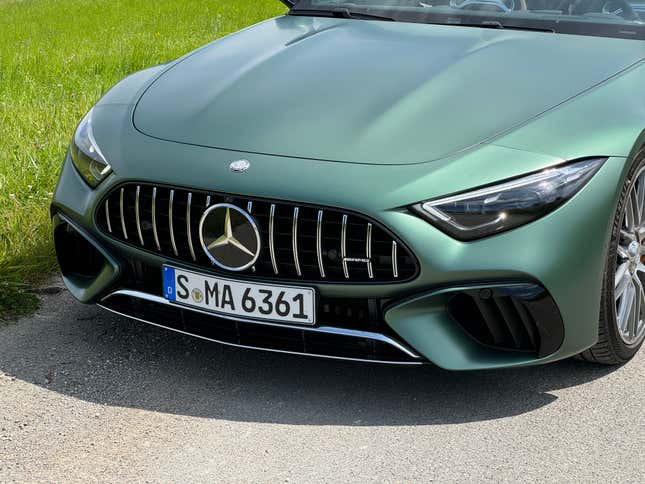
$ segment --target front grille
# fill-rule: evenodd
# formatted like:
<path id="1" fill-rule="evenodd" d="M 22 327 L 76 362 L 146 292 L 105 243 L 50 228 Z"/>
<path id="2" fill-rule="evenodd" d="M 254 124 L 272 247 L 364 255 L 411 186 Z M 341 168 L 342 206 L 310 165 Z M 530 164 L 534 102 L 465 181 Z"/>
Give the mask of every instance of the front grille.
<path id="1" fill-rule="evenodd" d="M 231 203 L 249 212 L 258 224 L 261 241 L 260 255 L 254 266 L 240 273 L 253 277 L 321 282 L 383 283 L 410 280 L 417 274 L 417 261 L 402 242 L 377 223 L 361 215 L 329 208 L 213 193 L 146 184 L 128 183 L 114 189 L 99 205 L 96 215 L 97 224 L 102 231 L 123 242 L 161 254 L 168 258 L 218 271 L 202 249 L 199 234 L 199 224 L 202 214 L 207 207 L 219 203 Z"/>
<path id="2" fill-rule="evenodd" d="M 456 293 L 450 298 L 447 307 L 449 313 L 458 324 L 473 338 L 484 345 L 507 351 L 516 351 L 534 353 L 539 357 L 546 356 L 556 351 L 562 343 L 564 336 L 562 319 L 558 309 L 548 292 L 538 285 L 528 283 L 505 287 L 479 288 Z"/>

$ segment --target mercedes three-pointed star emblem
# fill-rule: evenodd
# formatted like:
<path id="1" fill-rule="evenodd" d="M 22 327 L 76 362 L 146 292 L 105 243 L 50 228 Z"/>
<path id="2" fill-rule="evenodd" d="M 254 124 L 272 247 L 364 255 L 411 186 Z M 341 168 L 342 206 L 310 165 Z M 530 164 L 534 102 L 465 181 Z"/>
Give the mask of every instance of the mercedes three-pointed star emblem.
<path id="1" fill-rule="evenodd" d="M 259 256 L 260 248 L 260 239 L 258 227 L 251 215 L 235 205 L 224 203 L 210 206 L 204 213 L 200 222 L 200 236 L 203 249 L 214 264 L 225 269 L 236 271 L 243 270 L 253 265 Z"/>
<path id="2" fill-rule="evenodd" d="M 230 244 L 235 247 L 249 255 L 253 257 L 255 254 L 248 249 L 248 248 L 235 238 L 233 232 L 230 214 L 230 208 L 226 206 L 226 212 L 224 225 L 225 233 L 218 238 L 206 247 L 210 251 L 215 248 Z"/>

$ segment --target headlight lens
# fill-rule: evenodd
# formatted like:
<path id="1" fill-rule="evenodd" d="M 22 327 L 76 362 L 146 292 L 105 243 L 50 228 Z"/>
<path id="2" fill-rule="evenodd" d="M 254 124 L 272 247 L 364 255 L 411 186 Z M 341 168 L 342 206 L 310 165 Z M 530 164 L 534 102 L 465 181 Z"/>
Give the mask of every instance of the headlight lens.
<path id="1" fill-rule="evenodd" d="M 420 203 L 412 207 L 421 215 L 439 228 L 458 240 L 469 241 L 514 228 L 540 218 L 563 204 L 582 188 L 593 176 L 604 162 L 604 159 L 588 159 L 564 165 L 481 189 Z"/>
<path id="2" fill-rule="evenodd" d="M 93 109 L 86 114 L 77 127 L 71 146 L 71 157 L 76 168 L 87 183 L 94 188 L 110 174 L 111 168 L 97 144 L 94 138 L 92 127 L 92 119 Z"/>

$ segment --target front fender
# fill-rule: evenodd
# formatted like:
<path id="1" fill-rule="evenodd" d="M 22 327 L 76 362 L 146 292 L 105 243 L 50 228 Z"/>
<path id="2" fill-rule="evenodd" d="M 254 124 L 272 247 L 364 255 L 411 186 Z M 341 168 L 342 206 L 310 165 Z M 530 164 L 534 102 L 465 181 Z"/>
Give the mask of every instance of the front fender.
<path id="1" fill-rule="evenodd" d="M 548 154 L 565 159 L 575 159 L 588 156 L 601 156 L 632 157 L 645 145 L 645 91 L 642 87 L 645 83 L 645 61 L 640 61 L 635 66 L 605 83 L 563 104 L 558 108 L 536 118 L 510 133 L 495 140 L 493 144 L 519 149 Z"/>

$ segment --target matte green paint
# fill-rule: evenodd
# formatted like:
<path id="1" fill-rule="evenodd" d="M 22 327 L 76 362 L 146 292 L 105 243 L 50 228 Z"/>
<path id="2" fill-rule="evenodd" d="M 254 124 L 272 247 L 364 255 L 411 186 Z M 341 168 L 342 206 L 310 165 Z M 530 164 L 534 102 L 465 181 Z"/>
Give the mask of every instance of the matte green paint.
<path id="1" fill-rule="evenodd" d="M 102 267 L 98 274 L 93 280 L 89 281 L 85 278 L 72 275 L 68 276 L 62 275 L 65 284 L 75 298 L 84 303 L 91 302 L 102 296 L 106 288 L 117 282 L 121 273 L 121 266 L 114 258 L 111 253 L 99 244 L 95 242 L 93 238 L 86 230 L 73 220 L 61 213 L 55 213 L 53 217 L 53 225 L 55 227 L 61 224 L 69 224 L 95 246 L 104 257 L 104 262 Z"/>
<path id="2" fill-rule="evenodd" d="M 220 41 L 175 65 L 154 83 L 142 97 L 134 117 L 135 125 L 144 133 L 163 139 L 205 146 L 287 156 L 351 162 L 385 164 L 419 163 L 443 158 L 494 137 L 599 84 L 645 57 L 642 42 L 584 36 L 560 36 L 547 33 L 372 21 L 285 16 Z"/>
<path id="3" fill-rule="evenodd" d="M 612 216 L 625 171 L 645 126 L 645 70 L 640 64 L 559 106 L 555 105 L 621 70 L 645 55 L 644 42 L 520 32 L 510 32 L 410 24 L 299 18 L 274 19 L 209 45 L 170 64 L 143 71 L 117 84 L 98 104 L 94 112 L 94 135 L 115 172 L 93 192 L 85 185 L 67 158 L 53 204 L 76 222 L 118 262 L 132 256 L 158 264 L 165 261 L 152 253 L 142 253 L 99 234 L 92 219 L 99 199 L 116 184 L 132 179 L 201 189 L 328 205 L 361 212 L 382 222 L 401 237 L 421 261 L 421 273 L 413 282 L 385 285 L 315 285 L 324 296 L 391 297 L 395 301 L 386 313 L 387 322 L 417 350 L 446 369 L 474 369 L 547 362 L 575 354 L 596 342 L 600 291 Z M 469 243 L 456 241 L 405 209 L 406 205 L 549 167 L 569 159 L 588 156 L 611 156 L 590 183 L 569 202 L 541 220 L 502 234 Z M 554 297 L 565 322 L 565 342 L 559 351 L 541 361 L 472 347 L 441 310 L 441 288 L 501 279 L 540 281 Z M 226 144 L 227 150 L 168 141 L 144 135 L 133 124 L 158 136 L 210 145 Z M 245 174 L 230 173 L 229 162 L 244 157 L 252 166 Z M 379 69 L 390 62 L 402 67 L 406 61 L 417 78 L 414 82 L 395 69 Z M 543 89 L 549 75 L 559 77 L 564 70 L 568 77 Z M 428 102 L 423 127 L 413 123 Z M 477 91 L 459 94 L 449 83 Z M 251 148 L 283 156 L 235 151 Z M 582 60 L 574 61 L 561 53 L 575 51 Z M 485 137 L 518 125 L 514 129 L 487 141 Z M 524 60 L 513 54 L 513 45 L 524 50 Z M 503 80 L 522 81 L 515 91 Z M 321 157 L 353 162 L 340 163 L 311 159 Z M 361 44 L 365 56 L 359 56 L 353 42 Z M 344 84 L 350 77 L 363 84 Z"/>
<path id="4" fill-rule="evenodd" d="M 413 342 L 416 349 L 436 364 L 446 369 L 457 370 L 466 370 L 515 366 L 535 363 L 535 358 L 527 354 L 496 351 L 478 344 L 454 322 L 445 310 L 450 295 L 456 291 L 477 288 L 477 285 L 457 286 L 446 289 L 440 289 L 410 298 L 386 312 L 386 319 L 404 339 Z M 499 284 L 504 287 L 510 287 L 514 284 Z M 494 287 L 489 284 L 481 287 Z"/>

